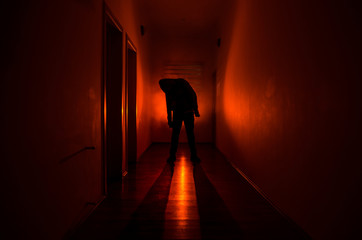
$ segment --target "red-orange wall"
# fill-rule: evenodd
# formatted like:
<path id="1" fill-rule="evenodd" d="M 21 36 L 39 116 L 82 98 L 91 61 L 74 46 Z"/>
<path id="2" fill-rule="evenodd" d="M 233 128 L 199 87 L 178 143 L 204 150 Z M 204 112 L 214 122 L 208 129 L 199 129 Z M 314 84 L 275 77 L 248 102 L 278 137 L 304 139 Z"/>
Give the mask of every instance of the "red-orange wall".
<path id="1" fill-rule="evenodd" d="M 102 197 L 101 174 L 101 107 L 103 12 L 102 0 L 86 1 L 82 0 L 60 1 L 38 1 L 26 3 L 7 3 L 1 7 L 6 13 L 3 31 L 6 50 L 2 56 L 6 62 L 2 78 L 1 99 L 2 113 L 1 122 L 2 130 L 1 159 L 2 165 L 0 169 L 2 194 L 1 203 L 2 218 L 6 219 L 1 228 L 0 235 L 2 239 L 61 239 L 64 234 L 75 225 L 80 218 L 93 207 L 86 202 L 98 202 Z M 150 116 L 147 96 L 150 91 L 147 78 L 149 71 L 147 56 L 147 48 L 140 36 L 138 18 L 131 0 L 117 1 L 108 0 L 108 5 L 126 32 L 135 44 L 138 52 L 138 114 L 137 129 L 139 134 L 138 141 L 138 156 L 150 145 Z M 95 146 L 95 150 L 84 151 L 66 161 L 60 162 L 66 157 L 87 146 Z"/>
<path id="2" fill-rule="evenodd" d="M 352 234 L 356 234 L 360 224 L 361 206 L 361 153 L 361 72 L 361 31 L 358 12 L 356 6 L 343 2 L 276 1 L 247 1 L 238 1 L 234 14 L 224 20 L 220 26 L 220 35 L 224 41 L 218 53 L 217 72 L 216 139 L 217 147 L 260 188 L 271 201 L 315 239 L 352 239 Z"/>

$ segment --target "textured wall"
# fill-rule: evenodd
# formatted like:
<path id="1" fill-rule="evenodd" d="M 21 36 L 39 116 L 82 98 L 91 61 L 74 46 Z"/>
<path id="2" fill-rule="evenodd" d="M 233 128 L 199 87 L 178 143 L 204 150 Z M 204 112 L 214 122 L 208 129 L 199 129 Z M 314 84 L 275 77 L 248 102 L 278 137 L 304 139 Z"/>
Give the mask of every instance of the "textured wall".
<path id="1" fill-rule="evenodd" d="M 217 108 L 216 141 L 218 148 L 258 185 L 272 202 L 316 239 L 341 239 L 352 235 L 360 222 L 357 218 L 362 209 L 357 205 L 362 199 L 356 195 L 361 186 L 361 163 L 358 159 L 361 133 L 360 56 L 361 31 L 359 25 L 359 17 L 356 8 L 348 3 L 339 4 L 314 2 L 310 4 L 304 1 L 239 1 L 232 14 L 220 24 L 220 33 L 223 43 L 218 53 L 216 90 Z"/>
<path id="2" fill-rule="evenodd" d="M 6 61 L 1 91 L 2 119 L 1 117 L 2 135 L 1 153 L 2 157 L 1 175 L 2 203 L 2 215 L 6 222 L 2 227 L 0 235 L 11 234 L 13 239 L 60 239 L 92 206 L 86 202 L 97 202 L 102 196 L 101 175 L 101 102 L 102 56 L 102 37 L 103 1 L 97 0 L 91 1 L 76 0 L 72 1 L 40 1 L 29 3 L 7 3 L 3 7 L 7 14 L 1 16 L 6 18 L 4 30 L 5 49 L 1 57 Z M 138 51 L 139 69 L 138 74 L 140 83 L 137 90 L 141 97 L 149 92 L 146 82 L 147 73 L 146 46 L 140 43 L 139 27 L 133 10 L 132 1 L 108 1 L 109 5 L 123 27 L 135 43 Z M 146 98 L 138 97 L 138 109 L 139 119 L 137 123 L 138 129 L 143 134 L 139 136 L 139 155 L 150 143 L 150 120 Z M 71 156 L 85 147 L 94 146 L 95 150 L 83 151 Z"/>

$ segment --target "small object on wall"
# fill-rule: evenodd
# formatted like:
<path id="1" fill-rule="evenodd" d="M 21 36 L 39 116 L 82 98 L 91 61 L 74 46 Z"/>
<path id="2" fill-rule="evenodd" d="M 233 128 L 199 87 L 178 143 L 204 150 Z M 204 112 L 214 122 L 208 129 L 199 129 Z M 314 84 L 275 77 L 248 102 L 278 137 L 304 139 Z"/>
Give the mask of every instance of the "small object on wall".
<path id="1" fill-rule="evenodd" d="M 144 26 L 142 25 L 140 26 L 141 36 L 144 36 Z"/>
<path id="2" fill-rule="evenodd" d="M 221 43 L 221 38 L 218 38 L 217 41 L 217 46 L 220 47 Z"/>

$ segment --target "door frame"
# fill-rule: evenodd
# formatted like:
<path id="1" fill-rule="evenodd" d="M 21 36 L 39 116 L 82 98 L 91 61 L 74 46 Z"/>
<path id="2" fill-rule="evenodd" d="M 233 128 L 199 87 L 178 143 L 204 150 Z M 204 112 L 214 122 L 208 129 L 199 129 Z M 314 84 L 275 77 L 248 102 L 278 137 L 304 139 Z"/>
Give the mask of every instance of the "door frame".
<path id="1" fill-rule="evenodd" d="M 128 169 L 128 165 L 130 162 L 135 163 L 137 160 L 137 106 L 137 71 L 137 50 L 135 46 L 130 38 L 128 34 L 126 34 L 125 49 L 125 74 L 126 72 L 125 81 L 125 105 L 126 109 L 125 113 L 126 113 L 125 121 L 126 129 L 125 127 L 126 139 L 126 147 L 125 145 L 126 151 L 125 165 L 126 169 Z M 135 92 L 135 114 L 134 125 L 135 129 L 133 129 L 135 134 L 136 134 L 135 139 L 135 147 L 134 145 L 135 152 L 135 156 L 132 157 L 135 159 L 130 159 L 130 156 L 129 151 L 130 153 L 129 136 L 130 129 L 129 120 L 129 93 L 130 89 L 129 84 L 129 71 L 128 50 L 129 50 L 133 51 L 136 55 L 135 84 L 134 82 Z"/>
<path id="2" fill-rule="evenodd" d="M 124 41 L 124 33 L 123 29 L 121 25 L 118 21 L 105 2 L 103 4 L 102 35 L 103 33 L 102 40 L 102 69 L 101 92 L 101 143 L 102 149 L 101 154 L 101 179 L 102 191 L 103 195 L 108 195 L 107 180 L 107 135 L 107 23 L 109 23 L 113 26 L 119 30 L 122 35 L 122 46 Z M 123 67 L 124 63 L 123 58 L 124 53 L 122 53 L 122 62 L 121 67 L 123 73 Z M 124 79 L 121 80 L 124 81 Z"/>

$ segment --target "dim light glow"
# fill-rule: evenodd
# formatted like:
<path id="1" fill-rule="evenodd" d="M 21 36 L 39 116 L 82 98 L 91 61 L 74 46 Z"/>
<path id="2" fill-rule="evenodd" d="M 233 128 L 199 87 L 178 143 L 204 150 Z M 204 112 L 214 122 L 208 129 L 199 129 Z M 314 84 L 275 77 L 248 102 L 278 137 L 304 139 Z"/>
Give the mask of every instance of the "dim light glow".
<path id="1" fill-rule="evenodd" d="M 106 130 L 107 118 L 107 107 L 106 100 L 104 97 L 103 107 L 103 111 L 104 125 L 104 130 L 103 128 L 104 132 Z"/>
<path id="2" fill-rule="evenodd" d="M 183 219 L 181 220 L 187 219 L 187 204 L 186 202 L 189 198 L 188 193 L 190 193 L 186 191 L 186 186 L 187 182 L 186 177 L 193 177 L 188 175 L 186 172 L 186 159 L 183 155 L 180 159 L 179 166 L 177 173 L 177 179 L 178 183 L 176 186 L 176 193 L 178 202 L 178 206 L 176 210 L 176 214 L 175 214 L 177 219 Z"/>
<path id="3" fill-rule="evenodd" d="M 193 174 L 193 166 L 191 162 L 189 157 L 183 155 L 180 157 L 178 157 L 175 163 L 174 171 L 171 184 L 165 219 L 171 219 L 176 221 L 166 221 L 165 226 L 166 231 L 175 231 L 177 235 L 177 239 L 186 239 L 190 231 L 194 231 L 194 229 L 198 227 L 194 224 L 198 224 L 199 216 L 197 209 L 197 203 L 196 192 Z M 171 226 L 167 226 L 170 222 Z M 195 220 L 193 221 L 187 221 L 189 220 Z M 171 234 L 176 234 L 174 233 L 168 233 Z M 196 232 L 191 232 L 194 234 Z M 192 227 L 189 225 L 192 224 Z"/>
<path id="4" fill-rule="evenodd" d="M 165 123 L 163 124 L 167 125 L 167 112 L 165 95 L 160 88 L 159 91 L 154 95 L 153 99 L 153 103 L 155 114 L 153 114 L 153 117 L 157 123 Z"/>

